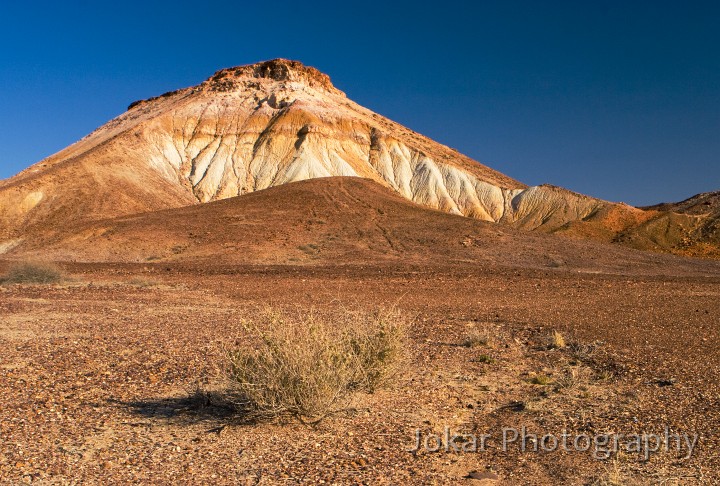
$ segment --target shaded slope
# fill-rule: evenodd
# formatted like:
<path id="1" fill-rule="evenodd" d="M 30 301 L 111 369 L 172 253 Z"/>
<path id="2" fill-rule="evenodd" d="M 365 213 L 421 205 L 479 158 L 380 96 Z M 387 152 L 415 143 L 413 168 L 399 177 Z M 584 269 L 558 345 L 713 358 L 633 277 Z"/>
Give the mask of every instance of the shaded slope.
<path id="1" fill-rule="evenodd" d="M 423 208 L 407 201 L 377 183 L 364 179 L 334 177 L 294 183 L 212 203 L 107 220 L 60 232 L 47 239 L 26 242 L 11 252 L 14 257 L 43 256 L 62 260 L 126 262 L 191 262 L 209 265 L 224 264 L 342 265 L 396 260 L 407 265 L 463 264 L 516 266 L 598 272 L 644 272 L 648 273 L 719 272 L 720 267 L 640 252 L 583 241 L 568 240 L 538 233 L 531 233 Z"/>
<path id="2" fill-rule="evenodd" d="M 680 203 L 665 203 L 644 208 L 637 208 L 623 204 L 597 204 L 586 216 L 573 219 L 564 215 L 554 219 L 560 224 L 552 224 L 553 216 L 549 218 L 547 223 L 533 229 L 537 229 L 566 236 L 593 240 L 608 243 L 617 243 L 633 248 L 646 251 L 669 252 L 678 255 L 720 259 L 720 215 L 719 192 L 700 194 Z M 543 211 L 534 211 L 535 220 L 548 209 L 543 207 Z"/>
<path id="3" fill-rule="evenodd" d="M 648 212 L 658 214 L 653 218 L 643 224 L 623 232 L 618 236 L 617 241 L 639 249 L 668 250 L 681 255 L 716 258 L 720 258 L 720 191 L 700 194 L 678 203 L 666 203 L 646 208 Z"/>

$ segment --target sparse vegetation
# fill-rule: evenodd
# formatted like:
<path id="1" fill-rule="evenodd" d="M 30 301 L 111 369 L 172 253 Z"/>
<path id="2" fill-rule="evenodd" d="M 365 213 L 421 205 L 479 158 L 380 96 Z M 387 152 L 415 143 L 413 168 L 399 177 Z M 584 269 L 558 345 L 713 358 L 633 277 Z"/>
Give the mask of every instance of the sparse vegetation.
<path id="1" fill-rule="evenodd" d="M 302 245 L 298 247 L 299 250 L 308 255 L 315 255 L 320 251 L 318 245 L 317 245 L 313 243 L 309 243 L 309 244 Z"/>
<path id="2" fill-rule="evenodd" d="M 477 327 L 473 327 L 468 333 L 462 342 L 462 346 L 472 348 L 479 346 L 489 346 L 492 341 L 492 336 L 486 328 L 481 329 Z"/>
<path id="3" fill-rule="evenodd" d="M 11 284 L 53 284 L 62 282 L 65 279 L 63 270 L 53 263 L 36 261 L 28 261 L 24 262 L 18 262 L 13 264 L 5 276 L 0 282 Z"/>
<path id="4" fill-rule="evenodd" d="M 145 288 L 153 287 L 158 285 L 158 282 L 152 280 L 148 280 L 141 278 L 134 278 L 126 282 L 129 284 L 128 285 L 136 287 Z"/>
<path id="5" fill-rule="evenodd" d="M 472 361 L 485 364 L 491 364 L 495 362 L 495 360 L 493 357 L 486 354 L 482 354 Z"/>
<path id="6" fill-rule="evenodd" d="M 623 472 L 620 461 L 620 458 L 616 458 L 608 465 L 607 465 L 603 476 L 599 478 L 592 483 L 593 486 L 636 486 L 640 483 L 629 477 Z"/>
<path id="7" fill-rule="evenodd" d="M 563 389 L 570 389 L 580 387 L 586 387 L 592 382 L 593 374 L 592 370 L 586 367 L 568 367 L 562 375 L 555 380 L 556 387 Z"/>
<path id="8" fill-rule="evenodd" d="M 397 311 L 378 311 L 370 313 L 352 312 L 331 318 L 318 316 L 311 312 L 293 316 L 278 311 L 268 310 L 263 313 L 261 324 L 249 323 L 245 326 L 252 342 L 228 352 L 231 401 L 243 412 L 255 419 L 269 419 L 284 415 L 294 416 L 305 422 L 316 422 L 331 414 L 346 408 L 354 392 L 372 392 L 389 382 L 398 373 L 405 351 L 406 321 Z"/>
<path id="9" fill-rule="evenodd" d="M 562 349 L 566 347 L 566 341 L 564 337 L 561 333 L 557 331 L 553 331 L 550 337 L 550 344 L 552 348 L 558 349 Z"/>
<path id="10" fill-rule="evenodd" d="M 597 374 L 596 379 L 597 381 L 602 382 L 609 382 L 614 379 L 614 374 L 610 371 L 606 370 L 602 370 Z"/>
<path id="11" fill-rule="evenodd" d="M 576 360 L 583 362 L 591 360 L 596 350 L 596 346 L 592 344 L 585 344 L 577 342 L 572 342 L 567 345 L 567 349 L 572 357 Z"/>
<path id="12" fill-rule="evenodd" d="M 548 376 L 544 374 L 538 374 L 533 376 L 529 379 L 529 383 L 537 385 L 546 386 L 552 383 L 552 379 Z"/>

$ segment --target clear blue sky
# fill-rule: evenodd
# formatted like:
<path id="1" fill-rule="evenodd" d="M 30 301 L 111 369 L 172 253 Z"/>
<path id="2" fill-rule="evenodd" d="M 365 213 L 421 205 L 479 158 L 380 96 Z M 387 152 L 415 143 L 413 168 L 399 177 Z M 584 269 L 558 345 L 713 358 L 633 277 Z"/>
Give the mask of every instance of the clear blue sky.
<path id="1" fill-rule="evenodd" d="M 699 192 L 720 189 L 720 6 L 719 2 L 617 1 L 376 2 L 274 1 L 233 2 L 201 1 L 48 2 L 7 0 L 0 10 L 0 176 L 6 178 L 73 142 L 125 110 L 129 102 L 198 83 L 220 68 L 282 57 L 300 60 L 329 74 L 336 85 L 357 102 L 529 184 L 552 183 L 598 197 L 640 205 L 682 199 Z"/>

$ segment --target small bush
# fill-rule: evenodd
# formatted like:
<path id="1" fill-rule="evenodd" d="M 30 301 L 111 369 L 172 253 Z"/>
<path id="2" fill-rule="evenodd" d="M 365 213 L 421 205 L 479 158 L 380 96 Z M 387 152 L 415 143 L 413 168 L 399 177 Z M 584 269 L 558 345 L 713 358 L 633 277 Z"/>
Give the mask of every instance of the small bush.
<path id="1" fill-rule="evenodd" d="M 551 347 L 557 349 L 561 349 L 566 347 L 566 342 L 564 337 L 560 332 L 554 331 L 550 337 L 550 343 Z"/>
<path id="2" fill-rule="evenodd" d="M 152 280 L 148 280 L 140 278 L 133 278 L 126 283 L 130 286 L 144 288 L 154 287 L 158 285 L 158 282 Z"/>
<path id="3" fill-rule="evenodd" d="M 273 310 L 262 313 L 262 328 L 254 323 L 246 324 L 246 329 L 254 342 L 228 352 L 231 399 L 237 407 L 254 419 L 269 419 L 284 415 L 294 416 L 305 422 L 314 423 L 333 413 L 346 408 L 353 393 L 359 391 L 372 392 L 389 382 L 399 370 L 404 357 L 406 322 L 396 311 L 379 311 L 371 313 L 347 313 L 335 318 L 320 317 L 312 313 L 303 313 L 295 317 Z"/>
<path id="4" fill-rule="evenodd" d="M 315 244 L 309 243 L 311 244 L 302 245 L 297 248 L 307 255 L 316 255 L 320 251 L 319 247 Z"/>
<path id="5" fill-rule="evenodd" d="M 598 373 L 596 377 L 596 380 L 600 382 L 609 382 L 614 379 L 614 375 L 611 371 L 605 370 L 603 370 Z"/>
<path id="6" fill-rule="evenodd" d="M 491 364 L 495 363 L 495 359 L 487 354 L 483 354 L 479 356 L 473 361 L 476 362 L 486 364 Z"/>
<path id="7" fill-rule="evenodd" d="M 567 344 L 567 348 L 570 354 L 575 360 L 583 362 L 590 361 L 593 357 L 597 347 L 593 344 L 585 344 L 576 342 L 572 342 Z"/>
<path id="8" fill-rule="evenodd" d="M 638 486 L 642 483 L 630 477 L 623 471 L 620 461 L 622 455 L 620 454 L 610 464 L 606 466 L 604 474 L 593 482 L 591 484 L 594 486 Z"/>
<path id="9" fill-rule="evenodd" d="M 544 374 L 539 374 L 530 378 L 529 382 L 532 384 L 544 386 L 548 385 L 552 383 L 552 381 L 550 377 Z"/>
<path id="10" fill-rule="evenodd" d="M 3 283 L 18 284 L 52 284 L 61 282 L 64 278 L 64 274 L 62 270 L 54 264 L 46 262 L 19 262 L 12 265 L 6 275 L 2 280 Z"/>
<path id="11" fill-rule="evenodd" d="M 570 389 L 578 387 L 587 387 L 592 382 L 593 376 L 592 370 L 586 367 L 580 367 L 574 368 L 574 367 L 566 370 L 555 382 L 558 388 L 565 389 Z"/>
<path id="12" fill-rule="evenodd" d="M 479 346 L 486 346 L 490 345 L 492 341 L 492 337 L 490 333 L 485 329 L 480 329 L 474 326 L 469 332 L 462 342 L 462 346 L 472 348 Z"/>

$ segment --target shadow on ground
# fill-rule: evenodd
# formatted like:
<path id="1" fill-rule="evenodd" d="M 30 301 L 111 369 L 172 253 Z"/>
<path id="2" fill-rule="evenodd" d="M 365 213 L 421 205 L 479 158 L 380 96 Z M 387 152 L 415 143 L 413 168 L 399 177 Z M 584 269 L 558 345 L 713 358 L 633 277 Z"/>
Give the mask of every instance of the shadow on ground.
<path id="1" fill-rule="evenodd" d="M 113 405 L 124 409 L 135 415 L 148 419 L 159 419 L 181 424 L 186 423 L 210 422 L 228 424 L 245 424 L 251 422 L 246 413 L 220 395 L 202 392 L 197 392 L 186 396 L 141 400 L 129 402 L 111 399 L 108 401 Z"/>

